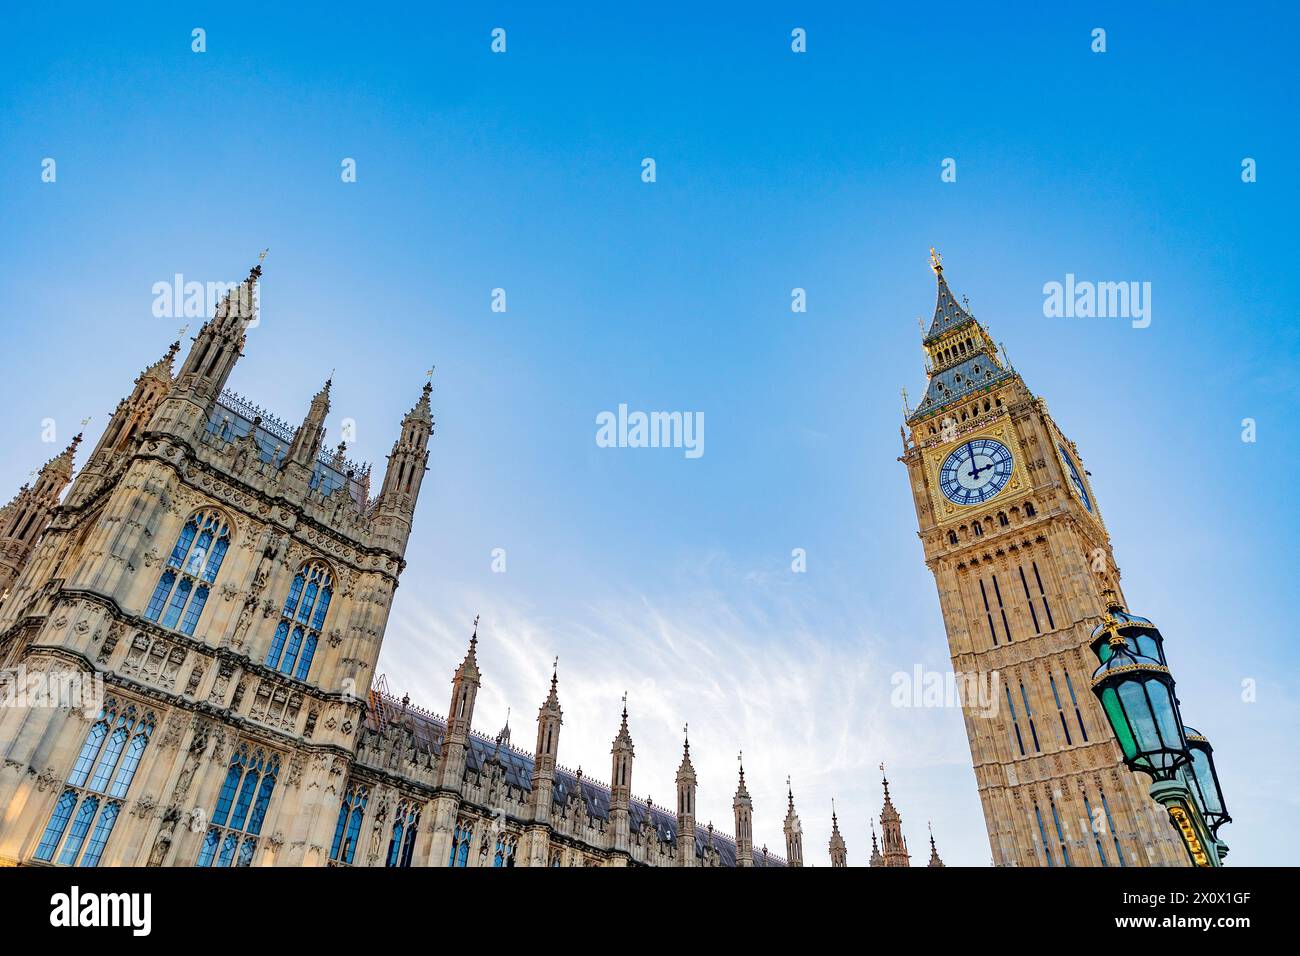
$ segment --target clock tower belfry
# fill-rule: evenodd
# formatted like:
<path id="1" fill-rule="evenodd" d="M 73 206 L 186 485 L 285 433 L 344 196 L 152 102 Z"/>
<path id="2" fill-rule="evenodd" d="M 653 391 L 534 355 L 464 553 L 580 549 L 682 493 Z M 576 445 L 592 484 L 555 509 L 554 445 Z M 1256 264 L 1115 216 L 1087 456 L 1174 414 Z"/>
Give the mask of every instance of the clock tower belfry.
<path id="1" fill-rule="evenodd" d="M 998 865 L 1045 866 L 1186 865 L 1186 856 L 1160 808 L 1147 796 L 1141 779 L 1128 770 L 1089 686 L 1095 663 L 1088 649 L 1091 632 L 1105 615 L 1104 589 L 1121 590 L 1109 538 L 1078 451 L 1048 414 L 1046 402 L 1030 391 L 984 327 L 948 287 L 939 255 L 931 249 L 931 265 L 938 283 L 933 319 L 923 338 L 928 385 L 916 409 L 904 408 L 903 447 L 926 563 L 934 574 L 994 861 Z"/>

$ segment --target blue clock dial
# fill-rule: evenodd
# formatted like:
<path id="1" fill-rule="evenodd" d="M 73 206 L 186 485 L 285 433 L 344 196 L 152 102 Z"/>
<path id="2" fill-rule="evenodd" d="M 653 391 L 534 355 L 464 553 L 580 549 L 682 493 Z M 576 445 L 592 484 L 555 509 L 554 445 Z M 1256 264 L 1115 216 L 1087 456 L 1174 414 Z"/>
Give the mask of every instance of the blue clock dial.
<path id="1" fill-rule="evenodd" d="M 940 468 L 939 481 L 941 490 L 950 501 L 960 505 L 974 505 L 990 500 L 1004 488 L 1011 476 L 1014 464 L 1011 453 L 1005 445 L 993 439 L 982 438 L 969 441 L 959 446 L 948 455 Z"/>
<path id="2" fill-rule="evenodd" d="M 1057 445 L 1066 464 L 1069 476 L 1087 510 L 1091 513 L 1093 508 L 1088 492 L 1078 469 L 1072 458 L 1063 446 Z"/>

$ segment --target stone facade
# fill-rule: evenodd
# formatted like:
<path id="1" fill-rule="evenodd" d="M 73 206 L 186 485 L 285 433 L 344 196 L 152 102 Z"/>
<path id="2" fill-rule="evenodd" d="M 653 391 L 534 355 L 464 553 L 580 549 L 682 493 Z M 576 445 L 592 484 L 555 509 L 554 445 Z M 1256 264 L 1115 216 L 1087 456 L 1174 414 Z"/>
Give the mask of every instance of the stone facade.
<path id="1" fill-rule="evenodd" d="M 0 513 L 0 670 L 50 685 L 103 683 L 102 707 L 19 705 L 0 709 L 0 862 L 43 865 L 799 866 L 803 839 L 790 793 L 783 856 L 752 846 L 752 804 L 741 767 L 735 799 L 735 838 L 695 819 L 696 778 L 685 742 L 675 812 L 632 797 L 633 747 L 626 707 L 613 740 L 609 783 L 587 778 L 557 763 L 563 718 L 556 674 L 539 712 L 534 752 L 513 748 L 508 727 L 492 738 L 473 730 L 474 702 L 482 677 L 477 664 L 477 620 L 444 718 L 387 695 L 375 670 L 428 462 L 433 423 L 428 383 L 401 424 L 379 492 L 370 496 L 370 470 L 323 446 L 331 382 L 316 392 L 301 425 L 294 429 L 226 389 L 227 381 L 245 346 L 260 264 L 203 325 L 178 371 L 172 373 L 179 343 L 139 376 L 74 481 L 75 441 Z M 848 859 L 834 820 L 832 850 L 839 866 Z"/>
<path id="2" fill-rule="evenodd" d="M 965 694 L 963 708 L 977 783 L 996 865 L 1186 865 L 1186 856 L 1162 810 L 1148 797 L 1140 779 L 1126 769 L 1105 718 L 1089 689 L 1095 660 L 1089 651 L 1090 634 L 1105 614 L 1103 591 L 1121 586 L 1107 531 L 1078 449 L 1050 416 L 1045 400 L 1031 392 L 979 322 L 950 293 L 938 255 L 931 254 L 939 291 L 933 321 L 924 338 L 929 382 L 923 402 L 906 416 L 901 460 L 907 468 L 926 562 L 935 578 L 954 670 L 991 694 L 982 704 Z"/>

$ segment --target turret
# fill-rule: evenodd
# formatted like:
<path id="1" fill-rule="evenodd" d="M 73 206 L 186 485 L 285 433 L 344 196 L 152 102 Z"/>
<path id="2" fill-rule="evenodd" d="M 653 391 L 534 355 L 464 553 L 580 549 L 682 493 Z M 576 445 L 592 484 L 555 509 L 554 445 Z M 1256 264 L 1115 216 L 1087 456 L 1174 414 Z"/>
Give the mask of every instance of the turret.
<path id="1" fill-rule="evenodd" d="M 426 382 L 419 400 L 402 420 L 401 432 L 389 456 L 381 490 L 375 509 L 373 527 L 374 544 L 400 555 L 404 553 L 411 529 L 415 507 L 428 460 L 428 442 L 434 426 L 430 405 L 431 383 Z"/>
<path id="2" fill-rule="evenodd" d="M 738 755 L 739 767 L 739 783 L 733 802 L 735 821 L 736 867 L 753 867 L 752 820 L 752 800 L 746 787 L 743 766 L 743 752 Z"/>
<path id="3" fill-rule="evenodd" d="M 884 803 L 880 817 L 882 832 L 883 865 L 890 867 L 910 867 L 910 857 L 901 828 L 901 817 L 891 801 L 887 777 L 883 776 L 883 763 L 881 766 L 884 791 Z"/>
<path id="4" fill-rule="evenodd" d="M 930 859 L 927 865 L 932 868 L 943 868 L 945 865 L 938 854 L 933 834 L 932 826 L 930 829 L 930 844 L 931 852 Z"/>
<path id="5" fill-rule="evenodd" d="M 623 699 L 622 719 L 619 731 L 614 739 L 611 751 L 612 763 L 610 790 L 610 820 L 613 831 L 613 848 L 618 853 L 630 853 L 630 806 L 634 749 L 628 726 L 627 697 L 625 692 Z"/>
<path id="6" fill-rule="evenodd" d="M 83 436 L 78 433 L 66 449 L 46 463 L 39 471 L 33 484 L 23 486 L 12 500 L 0 510 L 0 601 L 6 596 L 30 558 L 40 536 L 47 526 L 72 475 L 75 452 Z"/>
<path id="7" fill-rule="evenodd" d="M 193 440 L 207 425 L 208 414 L 226 384 L 237 361 L 241 357 L 247 330 L 256 318 L 256 287 L 262 273 L 261 262 L 264 252 L 245 280 L 228 292 L 216 309 L 214 315 L 203 324 L 169 390 L 150 421 L 148 430 L 169 432 L 187 440 Z"/>
<path id="8" fill-rule="evenodd" d="M 832 799 L 832 831 L 829 843 L 829 849 L 832 867 L 847 867 L 847 847 L 838 827 L 837 816 L 834 807 L 834 802 Z"/>
<path id="9" fill-rule="evenodd" d="M 549 693 L 539 710 L 537 722 L 537 738 L 529 798 L 532 822 L 542 824 L 549 823 L 552 809 L 553 787 L 562 717 L 557 691 L 558 665 L 557 659 L 553 672 Z"/>
<path id="10" fill-rule="evenodd" d="M 454 675 L 451 701 L 447 712 L 445 732 L 436 772 L 436 787 L 461 794 L 463 784 L 472 719 L 477 691 L 480 685 L 480 674 L 476 658 L 478 616 L 476 616 L 467 654 Z"/>
<path id="11" fill-rule="evenodd" d="M 677 773 L 677 845 L 679 866 L 692 867 L 697 865 L 695 838 L 696 791 L 697 779 L 690 758 L 688 728 L 684 728 L 684 746 L 683 757 Z"/>
<path id="12" fill-rule="evenodd" d="M 800 820 L 795 811 L 792 789 L 789 778 L 787 778 L 788 794 L 788 809 L 784 824 L 784 830 L 786 842 L 787 862 L 790 867 L 802 867 L 802 832 Z"/>
<path id="13" fill-rule="evenodd" d="M 332 382 L 332 376 L 313 397 L 307 414 L 302 425 L 297 429 L 284 459 L 284 464 L 295 463 L 306 468 L 309 474 L 313 469 L 323 441 L 325 430 L 324 423 L 330 409 L 330 393 Z"/>
<path id="14" fill-rule="evenodd" d="M 166 353 L 137 376 L 132 392 L 119 402 L 101 436 L 69 493 L 68 504 L 78 506 L 102 486 L 102 480 L 112 469 L 114 465 L 132 445 L 139 432 L 147 424 L 172 385 L 172 365 L 181 345 L 179 341 L 172 343 Z"/>

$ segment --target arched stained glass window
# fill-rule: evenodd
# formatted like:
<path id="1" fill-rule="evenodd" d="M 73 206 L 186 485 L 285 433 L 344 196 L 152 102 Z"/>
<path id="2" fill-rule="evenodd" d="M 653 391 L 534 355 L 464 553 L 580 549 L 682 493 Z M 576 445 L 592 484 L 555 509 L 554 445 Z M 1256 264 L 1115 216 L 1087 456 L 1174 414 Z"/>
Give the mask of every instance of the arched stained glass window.
<path id="1" fill-rule="evenodd" d="M 88 732 L 35 853 L 36 860 L 66 865 L 97 866 L 120 810 L 146 749 L 155 724 L 154 713 L 148 712 L 141 717 L 134 706 L 121 707 L 110 698 Z"/>
<path id="2" fill-rule="evenodd" d="M 197 866 L 250 866 L 279 772 L 279 757 L 243 743 L 232 755 L 211 820 L 211 824 L 201 845 Z"/>
<path id="3" fill-rule="evenodd" d="M 403 800 L 397 807 L 387 856 L 386 867 L 410 867 L 420 816 L 420 809 L 418 804 Z"/>
<path id="4" fill-rule="evenodd" d="M 193 514 L 183 527 L 144 613 L 146 619 L 160 623 L 162 627 L 179 629 L 184 634 L 193 635 L 230 543 L 230 527 L 223 515 L 215 510 L 205 510 Z"/>
<path id="5" fill-rule="evenodd" d="M 472 829 L 468 821 L 459 821 L 454 832 L 449 861 L 449 867 L 466 867 L 472 836 Z"/>
<path id="6" fill-rule="evenodd" d="M 353 861 L 356 847 L 368 796 L 368 788 L 358 785 L 350 788 L 343 798 L 331 848 L 330 860 L 350 865 Z"/>
<path id="7" fill-rule="evenodd" d="M 517 847 L 517 837 L 504 831 L 498 834 L 496 842 L 493 866 L 497 868 L 511 868 L 515 866 L 515 855 Z"/>
<path id="8" fill-rule="evenodd" d="M 294 578 L 282 611 L 282 616 L 271 641 L 264 664 L 304 682 L 308 676 L 332 596 L 332 577 L 329 570 L 321 561 L 310 561 L 301 568 Z"/>

